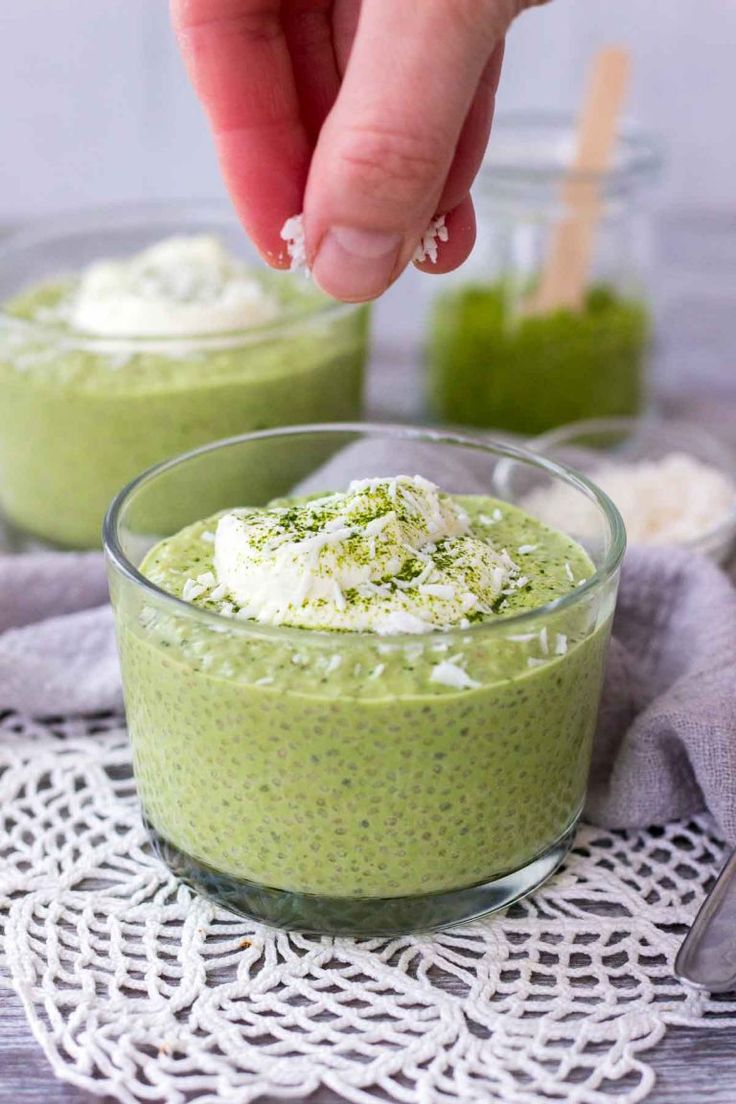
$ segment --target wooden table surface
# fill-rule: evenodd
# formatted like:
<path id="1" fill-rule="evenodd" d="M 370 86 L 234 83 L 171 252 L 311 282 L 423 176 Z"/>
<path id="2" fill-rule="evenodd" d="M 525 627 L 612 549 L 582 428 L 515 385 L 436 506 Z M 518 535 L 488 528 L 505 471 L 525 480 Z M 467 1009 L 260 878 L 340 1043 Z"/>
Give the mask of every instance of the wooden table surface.
<path id="1" fill-rule="evenodd" d="M 655 360 L 654 383 L 657 403 L 667 414 L 699 420 L 736 449 L 736 214 L 714 213 L 674 213 L 660 218 L 658 293 L 659 335 Z M 651 1104 L 697 1104 L 706 1097 L 711 1104 L 736 1104 L 736 1026 L 723 1028 L 673 1028 L 645 1059 L 657 1072 L 657 1085 L 648 1099 Z M 0 988 L 0 1104 L 89 1104 L 100 1099 L 56 1079 L 30 1032 L 17 996 Z M 400 308 L 388 301 L 378 312 L 379 332 L 367 391 L 370 416 L 398 421 L 421 419 L 416 355 L 392 341 L 392 312 Z M 302 1104 L 338 1104 L 339 1098 L 328 1089 L 308 1096 Z"/>

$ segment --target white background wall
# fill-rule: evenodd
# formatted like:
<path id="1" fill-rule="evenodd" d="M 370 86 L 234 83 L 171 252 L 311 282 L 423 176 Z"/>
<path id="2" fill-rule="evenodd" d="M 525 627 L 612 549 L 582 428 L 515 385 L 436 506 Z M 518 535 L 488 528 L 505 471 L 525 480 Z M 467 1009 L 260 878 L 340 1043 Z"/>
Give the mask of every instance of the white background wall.
<path id="1" fill-rule="evenodd" d="M 201 113 L 190 91 L 170 34 L 166 0 L 0 0 L 0 221 L 98 202 L 149 197 L 213 195 L 222 191 Z M 501 108 L 574 106 L 582 86 L 586 58 L 603 41 L 628 43 L 634 53 L 635 79 L 629 113 L 662 135 L 670 150 L 670 165 L 662 195 L 671 205 L 736 207 L 736 0 L 552 0 L 548 7 L 524 14 L 511 33 L 499 104 Z"/>

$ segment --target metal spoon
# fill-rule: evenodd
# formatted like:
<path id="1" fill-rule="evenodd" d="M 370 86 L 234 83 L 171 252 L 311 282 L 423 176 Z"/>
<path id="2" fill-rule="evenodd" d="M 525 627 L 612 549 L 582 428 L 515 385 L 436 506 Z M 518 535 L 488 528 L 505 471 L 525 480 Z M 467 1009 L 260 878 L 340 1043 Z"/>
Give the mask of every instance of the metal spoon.
<path id="1" fill-rule="evenodd" d="M 736 990 L 736 850 L 734 850 L 724 866 L 715 884 L 703 903 L 690 930 L 680 948 L 675 961 L 674 972 L 677 978 L 699 989 L 715 993 Z"/>

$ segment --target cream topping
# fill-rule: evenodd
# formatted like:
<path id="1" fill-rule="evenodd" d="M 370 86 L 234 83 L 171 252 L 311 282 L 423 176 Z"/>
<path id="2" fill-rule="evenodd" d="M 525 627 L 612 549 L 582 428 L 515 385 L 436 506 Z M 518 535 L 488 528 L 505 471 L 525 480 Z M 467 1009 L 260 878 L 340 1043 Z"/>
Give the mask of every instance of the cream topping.
<path id="1" fill-rule="evenodd" d="M 247 267 L 232 257 L 214 236 L 175 236 L 164 240 L 129 258 L 98 261 L 83 271 L 68 313 L 68 320 L 74 329 L 99 336 L 175 336 L 179 337 L 233 331 L 268 322 L 278 314 L 278 301 L 268 294 Z"/>
<path id="2" fill-rule="evenodd" d="M 470 623 L 477 616 L 488 614 L 504 591 L 525 581 L 507 551 L 470 532 L 468 517 L 452 497 L 421 476 L 403 476 L 354 481 L 346 491 L 295 505 L 258 510 L 237 510 L 220 517 L 215 534 L 214 565 L 219 591 L 239 608 L 238 615 L 258 622 L 321 629 L 371 631 L 382 634 L 418 633 Z"/>

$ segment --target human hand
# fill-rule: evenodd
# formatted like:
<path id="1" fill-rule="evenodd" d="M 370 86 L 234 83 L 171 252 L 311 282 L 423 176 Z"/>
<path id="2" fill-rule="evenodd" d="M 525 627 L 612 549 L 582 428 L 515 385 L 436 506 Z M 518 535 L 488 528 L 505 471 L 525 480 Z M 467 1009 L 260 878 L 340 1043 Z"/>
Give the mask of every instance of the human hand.
<path id="1" fill-rule="evenodd" d="M 279 231 L 287 218 L 303 210 L 308 257 L 315 281 L 334 297 L 354 302 L 381 295 L 411 261 L 420 239 L 436 213 L 445 214 L 448 236 L 434 265 L 426 261 L 418 267 L 437 272 L 451 271 L 466 259 L 475 241 L 475 218 L 469 191 L 488 142 L 507 26 L 519 11 L 541 0 L 171 0 L 173 22 L 191 77 L 208 114 L 225 180 L 242 223 L 268 262 L 278 268 L 289 264 Z"/>

